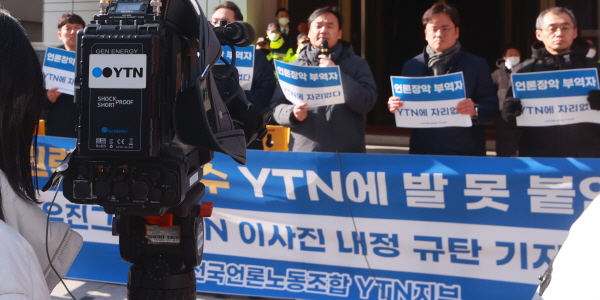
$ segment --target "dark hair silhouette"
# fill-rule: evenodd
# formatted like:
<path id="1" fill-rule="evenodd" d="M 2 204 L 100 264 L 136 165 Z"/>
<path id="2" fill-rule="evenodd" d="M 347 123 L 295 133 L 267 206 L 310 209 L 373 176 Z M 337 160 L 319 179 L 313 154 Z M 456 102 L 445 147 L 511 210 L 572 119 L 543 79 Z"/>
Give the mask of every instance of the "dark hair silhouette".
<path id="1" fill-rule="evenodd" d="M 44 80 L 38 59 L 19 22 L 5 10 L 0 9 L 0 168 L 5 174 L 7 181 L 14 191 L 26 201 L 37 204 L 37 193 L 32 174 L 31 147 L 34 147 L 33 154 L 37 146 L 37 136 L 34 132 L 39 120 L 42 102 L 45 96 Z M 2 197 L 0 193 L 0 219 L 4 221 L 4 214 L 2 210 Z"/>
<path id="2" fill-rule="evenodd" d="M 334 15 L 337 19 L 338 21 L 339 29 L 342 29 L 343 25 L 343 19 L 341 14 L 337 8 L 337 7 L 332 6 L 328 6 L 326 7 L 318 8 L 309 16 L 308 21 L 308 25 L 310 26 L 313 21 L 321 15 L 325 13 L 330 13 Z"/>
<path id="3" fill-rule="evenodd" d="M 233 2 L 229 1 L 226 1 L 224 2 L 215 8 L 213 12 L 219 9 L 224 8 L 228 9 L 233 11 L 235 20 L 238 21 L 243 21 L 243 15 L 241 12 L 241 11 L 237 5 Z"/>
<path id="4" fill-rule="evenodd" d="M 69 12 L 62 15 L 58 23 L 58 29 L 62 28 L 64 25 L 68 23 L 73 24 L 79 24 L 85 27 L 86 25 L 84 21 L 79 15 L 72 13 Z"/>

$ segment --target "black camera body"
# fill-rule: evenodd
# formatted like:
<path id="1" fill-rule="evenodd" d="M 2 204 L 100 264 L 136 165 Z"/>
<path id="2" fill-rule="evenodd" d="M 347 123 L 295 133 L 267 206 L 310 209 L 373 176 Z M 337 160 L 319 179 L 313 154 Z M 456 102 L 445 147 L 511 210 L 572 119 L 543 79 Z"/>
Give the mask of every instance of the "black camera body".
<path id="1" fill-rule="evenodd" d="M 199 181 L 202 177 L 202 166 L 212 159 L 213 151 L 184 144 L 177 139 L 174 123 L 177 116 L 174 112 L 174 105 L 179 92 L 187 89 L 194 85 L 193 79 L 198 77 L 194 67 L 198 60 L 197 49 L 190 40 L 178 34 L 153 14 L 148 12 L 149 8 L 145 1 L 115 1 L 110 4 L 107 14 L 95 16 L 94 22 L 78 33 L 75 99 L 80 108 L 77 149 L 68 162 L 69 170 L 64 173 L 64 196 L 72 202 L 80 204 L 95 204 L 103 206 L 108 214 L 160 215 L 181 204 L 190 190 L 204 188 Z"/>
<path id="2" fill-rule="evenodd" d="M 204 218 L 212 214 L 212 202 L 200 203 L 205 191 L 202 179 L 202 166 L 212 160 L 214 151 L 222 152 L 243 165 L 246 161 L 246 144 L 264 134 L 270 112 L 255 114 L 240 87 L 234 64 L 220 74 L 213 74 L 212 68 L 221 55 L 221 44 L 244 45 L 254 41 L 254 31 L 249 24 L 214 27 L 208 23 L 197 0 L 113 0 L 100 2 L 101 11 L 88 26 L 78 32 L 75 77 L 75 100 L 78 105 L 78 136 L 76 150 L 68 155 L 43 190 L 56 186 L 63 179 L 63 195 L 72 203 L 101 205 L 108 214 L 114 214 L 113 235 L 119 235 L 119 247 L 122 259 L 131 264 L 128 281 L 128 299 L 195 299 L 196 284 L 194 267 L 200 264 L 203 251 Z"/>

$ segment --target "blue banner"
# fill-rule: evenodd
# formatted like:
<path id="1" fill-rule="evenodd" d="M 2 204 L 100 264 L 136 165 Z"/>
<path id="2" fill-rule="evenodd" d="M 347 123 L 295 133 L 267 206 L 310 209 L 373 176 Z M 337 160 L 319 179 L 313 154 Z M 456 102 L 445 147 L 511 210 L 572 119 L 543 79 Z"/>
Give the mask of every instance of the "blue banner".
<path id="1" fill-rule="evenodd" d="M 280 86 L 286 98 L 292 103 L 297 105 L 305 102 L 309 107 L 314 107 L 330 105 L 341 104 L 345 102 L 344 92 L 342 84 L 339 66 L 329 67 L 312 67 L 300 66 L 284 63 L 275 59 L 275 67 Z"/>
<path id="2" fill-rule="evenodd" d="M 587 99 L 589 90 L 598 90 L 598 81 L 597 68 L 557 71 L 512 74 L 513 92 L 516 98 L 521 99 L 522 105 L 522 114 L 516 118 L 517 126 L 547 126 L 564 125 L 580 123 L 600 123 L 600 112 L 590 109 Z"/>
<path id="3" fill-rule="evenodd" d="M 301 87 L 315 88 L 320 87 L 332 87 L 341 85 L 341 79 L 338 66 L 332 67 L 312 67 L 287 64 L 279 61 L 275 61 L 276 68 L 276 72 L 280 81 L 296 86 Z"/>
<path id="4" fill-rule="evenodd" d="M 415 128 L 463 127 L 468 127 L 472 126 L 472 121 L 470 115 L 459 114 L 456 109 L 457 105 L 466 98 L 464 86 L 463 72 L 460 72 L 438 76 L 422 77 L 403 77 L 391 76 L 393 96 L 400 98 L 403 102 L 403 106 L 395 112 L 396 127 Z"/>
<path id="5" fill-rule="evenodd" d="M 254 46 L 248 46 L 246 47 L 236 47 L 236 60 L 235 65 L 237 69 L 239 77 L 239 83 L 243 90 L 251 91 L 254 73 L 254 69 L 255 51 Z M 231 64 L 233 55 L 231 47 L 227 46 L 222 46 L 222 56 L 227 62 Z M 224 65 L 224 63 L 219 59 L 216 64 L 219 65 Z"/>
<path id="6" fill-rule="evenodd" d="M 464 81 L 462 72 L 458 72 L 439 76 L 419 77 L 409 77 L 391 76 L 392 88 L 394 95 L 405 101 L 433 101 L 457 99 L 465 99 L 466 95 L 464 85 Z"/>
<path id="7" fill-rule="evenodd" d="M 583 96 L 587 96 L 589 90 L 599 90 L 597 69 L 593 68 L 588 69 L 564 70 L 558 71 L 523 73 L 515 73 L 511 74 L 511 78 L 513 85 L 513 92 L 515 98 L 524 99 L 564 97 Z"/>
<path id="8" fill-rule="evenodd" d="M 46 52 L 42 69 L 43 69 L 45 83 L 46 85 L 46 89 L 58 88 L 59 92 L 74 95 L 74 82 L 75 60 L 76 53 L 74 52 L 56 48 L 52 48 L 48 47 Z"/>
<path id="9" fill-rule="evenodd" d="M 254 64 L 254 58 L 255 50 L 254 46 L 249 46 L 245 47 L 235 47 L 236 55 L 236 67 L 242 67 L 253 68 Z M 231 47 L 227 46 L 222 46 L 222 56 L 228 63 L 232 63 L 232 57 L 233 55 Z M 220 59 L 215 65 L 224 64 Z"/>
<path id="10" fill-rule="evenodd" d="M 72 51 L 69 51 L 61 49 L 48 47 L 45 55 L 44 62 L 43 66 L 49 67 L 69 72 L 75 72 L 75 59 L 76 53 Z"/>
<path id="11" fill-rule="evenodd" d="M 600 159 L 559 159 L 315 153 L 248 151 L 248 165 L 239 165 L 227 156 L 216 153 L 213 161 L 204 166 L 205 201 L 215 202 L 213 216 L 205 219 L 205 251 L 202 264 L 196 268 L 197 289 L 204 292 L 297 299 L 416 299 L 455 300 L 530 299 L 536 288 L 537 276 L 543 273 L 566 237 L 569 227 L 600 192 Z M 75 205 L 59 198 L 50 218 L 67 222 L 82 234 L 86 243 L 67 276 L 80 279 L 125 283 L 128 265 L 118 259 L 118 238 L 111 236 L 112 218 L 96 206 Z M 37 169 L 41 185 L 64 154 L 75 145 L 75 140 L 45 137 L 38 143 Z M 42 199 L 50 200 L 55 192 L 42 193 Z"/>

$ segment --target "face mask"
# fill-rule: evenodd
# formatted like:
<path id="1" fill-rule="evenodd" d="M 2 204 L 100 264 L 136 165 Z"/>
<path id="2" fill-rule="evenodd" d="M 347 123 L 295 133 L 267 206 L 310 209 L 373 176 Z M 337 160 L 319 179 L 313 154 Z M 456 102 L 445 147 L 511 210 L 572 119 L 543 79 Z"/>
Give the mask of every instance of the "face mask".
<path id="1" fill-rule="evenodd" d="M 507 57 L 505 62 L 505 66 L 510 69 L 514 66 L 518 64 L 520 61 L 520 57 L 516 56 L 509 56 L 511 57 Z"/>
<path id="2" fill-rule="evenodd" d="M 589 49 L 588 53 L 587 53 L 586 57 L 590 58 L 594 58 L 596 54 L 596 50 L 594 49 Z"/>
<path id="3" fill-rule="evenodd" d="M 301 50 L 303 50 L 307 48 L 308 47 L 308 43 L 301 43 L 303 44 L 299 44 L 301 45 L 299 46 Z"/>
<path id="4" fill-rule="evenodd" d="M 284 26 L 288 24 L 289 22 L 289 18 L 279 18 L 279 20 L 278 21 L 280 25 Z"/>
<path id="5" fill-rule="evenodd" d="M 268 34 L 270 41 L 276 41 L 280 38 L 280 34 L 278 33 L 271 33 L 269 34 Z"/>

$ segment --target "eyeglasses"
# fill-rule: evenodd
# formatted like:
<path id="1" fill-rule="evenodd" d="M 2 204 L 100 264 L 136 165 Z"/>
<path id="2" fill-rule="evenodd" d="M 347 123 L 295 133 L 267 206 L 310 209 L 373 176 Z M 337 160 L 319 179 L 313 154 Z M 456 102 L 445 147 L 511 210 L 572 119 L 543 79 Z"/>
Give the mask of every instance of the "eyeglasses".
<path id="1" fill-rule="evenodd" d="M 439 28 L 434 27 L 430 27 L 426 29 L 428 33 L 433 34 L 437 33 L 438 31 L 443 35 L 447 34 L 448 33 L 452 30 L 456 28 L 456 27 L 443 26 Z"/>
<path id="2" fill-rule="evenodd" d="M 549 26 L 544 29 L 538 29 L 546 32 L 550 34 L 554 34 L 555 33 L 559 30 L 562 32 L 569 32 L 573 30 L 574 28 L 575 27 L 567 26 Z"/>

